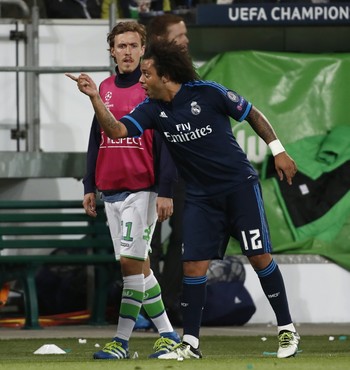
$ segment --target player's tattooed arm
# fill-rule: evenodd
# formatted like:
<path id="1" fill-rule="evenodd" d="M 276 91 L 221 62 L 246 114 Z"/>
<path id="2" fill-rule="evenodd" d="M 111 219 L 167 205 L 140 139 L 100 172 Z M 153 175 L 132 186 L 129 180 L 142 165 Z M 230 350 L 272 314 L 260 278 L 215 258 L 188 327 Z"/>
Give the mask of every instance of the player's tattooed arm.
<path id="1" fill-rule="evenodd" d="M 264 115 L 263 113 L 253 106 L 251 110 L 246 119 L 255 132 L 268 144 L 273 141 L 277 139 L 277 136 L 273 128 L 268 120 Z"/>
<path id="2" fill-rule="evenodd" d="M 124 124 L 117 120 L 107 108 L 102 101 L 99 95 L 90 98 L 92 104 L 96 114 L 96 118 L 104 131 L 106 135 L 112 139 L 115 139 L 127 136 L 127 130 Z"/>
<path id="3" fill-rule="evenodd" d="M 100 97 L 99 92 L 95 83 L 89 75 L 82 73 L 77 77 L 71 74 L 67 73 L 65 75 L 74 81 L 77 82 L 77 86 L 80 91 L 89 97 L 95 111 L 97 120 L 107 136 L 113 139 L 124 137 L 126 137 L 128 133 L 126 128 L 124 124 L 117 120 L 115 118 L 105 105 Z"/>
<path id="4" fill-rule="evenodd" d="M 285 151 L 282 145 L 277 138 L 276 134 L 273 128 L 267 119 L 259 110 L 254 107 L 253 106 L 246 119 L 254 130 L 269 146 L 274 156 L 275 162 L 275 168 L 279 177 L 281 181 L 285 178 L 289 185 L 293 184 L 292 183 L 292 179 L 295 175 L 297 171 L 297 167 L 294 161 Z M 273 146 L 275 147 L 275 155 L 274 153 Z"/>

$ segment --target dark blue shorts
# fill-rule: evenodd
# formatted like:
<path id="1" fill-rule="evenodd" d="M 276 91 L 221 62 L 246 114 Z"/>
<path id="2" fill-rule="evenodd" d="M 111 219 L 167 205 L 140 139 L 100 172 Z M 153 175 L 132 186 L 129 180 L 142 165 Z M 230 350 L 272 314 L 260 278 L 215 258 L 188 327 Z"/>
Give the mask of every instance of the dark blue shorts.
<path id="1" fill-rule="evenodd" d="M 230 236 L 232 236 L 240 242 L 242 253 L 247 256 L 258 255 L 271 252 L 271 245 L 269 231 L 264 209 L 260 185 L 259 183 L 248 183 L 247 185 L 229 194 L 209 199 L 195 199 L 187 196 L 184 209 L 183 240 L 184 244 L 183 257 L 183 261 L 195 261 L 217 259 L 223 259 Z"/>

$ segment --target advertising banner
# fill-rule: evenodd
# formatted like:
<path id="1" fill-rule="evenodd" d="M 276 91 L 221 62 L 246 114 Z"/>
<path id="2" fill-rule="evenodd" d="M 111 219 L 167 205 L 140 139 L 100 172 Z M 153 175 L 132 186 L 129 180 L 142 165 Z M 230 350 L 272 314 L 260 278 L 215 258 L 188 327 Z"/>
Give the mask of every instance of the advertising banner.
<path id="1" fill-rule="evenodd" d="M 266 25 L 270 26 L 293 25 L 308 25 L 312 26 L 317 25 L 341 25 L 350 24 L 350 3 L 316 4 L 297 4 L 293 3 L 263 4 L 251 4 L 244 4 L 221 5 L 213 4 L 199 4 L 197 7 L 197 25 L 224 25 L 241 26 Z"/>

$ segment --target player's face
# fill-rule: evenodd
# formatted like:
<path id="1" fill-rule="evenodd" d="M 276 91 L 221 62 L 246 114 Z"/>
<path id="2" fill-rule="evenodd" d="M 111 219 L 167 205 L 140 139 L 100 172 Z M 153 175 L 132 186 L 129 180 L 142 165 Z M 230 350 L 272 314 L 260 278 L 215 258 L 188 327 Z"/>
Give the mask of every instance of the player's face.
<path id="1" fill-rule="evenodd" d="M 120 73 L 129 73 L 134 71 L 138 67 L 140 60 L 144 53 L 144 46 L 141 45 L 141 39 L 140 35 L 136 32 L 127 32 L 115 36 L 114 43 L 114 47 L 111 48 L 111 54 L 115 61 L 118 67 Z"/>
<path id="2" fill-rule="evenodd" d="M 167 40 L 170 41 L 175 41 L 175 43 L 181 46 L 185 49 L 187 50 L 188 48 L 189 40 L 187 36 L 187 29 L 185 24 L 182 20 L 181 22 L 174 24 L 168 26 L 167 29 L 168 31 L 167 36 Z"/>
<path id="3" fill-rule="evenodd" d="M 164 83 L 162 78 L 157 75 L 157 72 L 154 66 L 154 61 L 151 59 L 146 59 L 141 62 L 141 71 L 142 73 L 140 78 L 140 82 L 143 89 L 145 89 L 147 96 L 153 99 L 163 99 L 165 95 L 165 88 Z"/>

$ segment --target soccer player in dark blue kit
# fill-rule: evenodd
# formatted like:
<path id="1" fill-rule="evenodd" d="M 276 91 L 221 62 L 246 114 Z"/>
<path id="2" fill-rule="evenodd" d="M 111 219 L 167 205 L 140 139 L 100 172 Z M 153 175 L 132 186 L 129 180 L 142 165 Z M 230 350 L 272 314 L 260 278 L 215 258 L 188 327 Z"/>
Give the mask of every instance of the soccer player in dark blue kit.
<path id="1" fill-rule="evenodd" d="M 282 275 L 271 255 L 272 248 L 257 173 L 233 136 L 229 116 L 238 121 L 246 120 L 260 137 L 268 144 L 274 156 L 276 169 L 281 181 L 285 177 L 290 185 L 297 170 L 295 163 L 285 151 L 267 118 L 253 105 L 237 93 L 212 81 L 200 81 L 192 63 L 190 56 L 173 43 L 162 41 L 147 45 L 141 66 L 140 81 L 147 94 L 148 98 L 127 115 L 118 121 L 110 113 L 101 100 L 94 82 L 88 75 L 82 74 L 78 77 L 68 76 L 76 81 L 81 92 L 89 96 L 99 122 L 107 135 L 113 139 L 140 135 L 147 129 L 157 129 L 163 137 L 186 184 L 186 195 L 183 225 L 183 295 L 181 304 L 183 313 L 183 341 L 172 351 L 159 357 L 163 359 L 202 358 L 199 346 L 199 338 L 202 310 L 205 304 L 207 273 L 210 260 L 223 258 L 230 235 L 239 240 L 242 252 L 249 260 L 257 274 L 264 292 L 274 311 L 277 319 L 279 347 L 277 353 L 277 358 L 286 358 L 296 355 L 300 338 L 295 329 L 289 310 L 287 297 Z"/>

